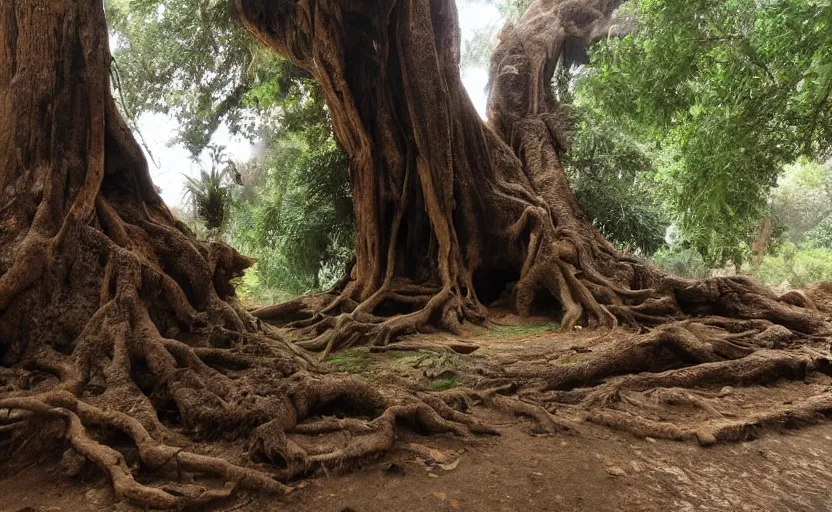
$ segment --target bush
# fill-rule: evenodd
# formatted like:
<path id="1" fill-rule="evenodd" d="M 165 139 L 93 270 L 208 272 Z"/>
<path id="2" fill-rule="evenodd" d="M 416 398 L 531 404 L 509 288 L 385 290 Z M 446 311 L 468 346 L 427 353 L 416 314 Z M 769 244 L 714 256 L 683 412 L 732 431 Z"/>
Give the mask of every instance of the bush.
<path id="1" fill-rule="evenodd" d="M 677 246 L 660 248 L 651 258 L 652 263 L 658 267 L 670 273 L 680 277 L 689 278 L 703 278 L 707 276 L 708 268 L 702 256 L 696 249 Z"/>
<path id="2" fill-rule="evenodd" d="M 783 285 L 795 288 L 801 288 L 813 283 L 832 280 L 832 249 L 822 247 L 814 248 L 799 248 L 792 243 L 786 243 L 780 251 L 775 255 L 765 257 L 762 263 L 755 273 L 755 277 L 762 282 L 774 286 L 779 286 Z"/>
<path id="3" fill-rule="evenodd" d="M 832 216 L 828 216 L 812 229 L 806 233 L 805 237 L 808 246 L 816 248 L 821 248 L 832 249 Z"/>

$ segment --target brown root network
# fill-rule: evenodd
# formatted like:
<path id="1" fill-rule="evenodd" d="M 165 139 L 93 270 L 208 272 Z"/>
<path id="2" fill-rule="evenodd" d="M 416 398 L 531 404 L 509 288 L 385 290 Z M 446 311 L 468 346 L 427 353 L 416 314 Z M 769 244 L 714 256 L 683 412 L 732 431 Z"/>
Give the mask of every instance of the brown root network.
<path id="1" fill-rule="evenodd" d="M 109 477 L 116 497 L 147 508 L 179 508 L 227 498 L 242 490 L 283 494 L 292 491 L 288 482 L 322 468 L 338 468 L 387 452 L 393 447 L 398 427 L 403 423 L 425 433 L 449 433 L 466 438 L 473 432 L 493 432 L 471 416 L 435 399 L 424 400 L 404 389 L 391 388 L 380 391 L 363 382 L 347 377 L 329 375 L 310 360 L 303 350 L 283 341 L 273 330 L 256 322 L 230 297 L 221 298 L 215 293 L 248 262 L 224 244 L 199 244 L 188 233 L 170 225 L 171 218 L 164 208 L 153 204 L 139 213 L 129 206 L 119 211 L 99 195 L 91 222 L 75 223 L 62 243 L 65 250 L 43 264 L 35 281 L 51 282 L 83 254 L 84 260 L 98 262 L 83 269 L 102 280 L 94 293 L 74 294 L 74 301 L 92 300 L 96 306 L 69 346 L 61 349 L 37 340 L 37 326 L 19 319 L 24 309 L 42 297 L 14 282 L 0 289 L 0 295 L 10 298 L 4 321 L 16 320 L 29 331 L 28 343 L 13 355 L 14 347 L 4 347 L 17 363 L 0 368 L 0 444 L 16 451 L 42 432 L 43 422 L 55 423 L 68 449 L 96 466 Z M 247 441 L 248 450 L 233 463 L 224 457 L 200 453 L 215 439 Z M 333 432 L 349 433 L 343 442 L 321 446 L 315 436 Z M 216 489 L 197 482 L 207 476 L 226 484 Z M 116 433 L 129 438 L 128 446 L 111 444 Z M 183 290 L 202 285 L 197 302 Z M 182 261 L 172 255 L 187 254 L 188 266 L 176 267 Z M 145 483 L 153 476 L 158 485 Z"/>
<path id="2" fill-rule="evenodd" d="M 109 478 L 116 497 L 151 509 L 197 506 L 247 490 L 281 494 L 291 491 L 291 481 L 321 469 L 345 466 L 389 451 L 402 424 L 423 432 L 470 436 L 471 432 L 492 432 L 475 419 L 441 400 L 423 400 L 414 392 L 393 386 L 377 389 L 366 382 L 328 373 L 299 348 L 243 310 L 230 284 L 252 261 L 221 242 L 201 242 L 173 216 L 154 189 L 142 153 L 118 111 L 108 88 L 109 54 L 103 6 L 95 2 L 55 1 L 45 11 L 36 0 L 20 0 L 0 6 L 0 40 L 14 44 L 0 46 L 0 188 L 0 449 L 6 450 L 5 464 L 45 445 L 35 442 L 55 433 L 67 461 L 89 461 Z M 319 443 L 321 433 L 343 433 L 328 443 Z M 247 446 L 242 454 L 227 446 L 234 443 Z"/>

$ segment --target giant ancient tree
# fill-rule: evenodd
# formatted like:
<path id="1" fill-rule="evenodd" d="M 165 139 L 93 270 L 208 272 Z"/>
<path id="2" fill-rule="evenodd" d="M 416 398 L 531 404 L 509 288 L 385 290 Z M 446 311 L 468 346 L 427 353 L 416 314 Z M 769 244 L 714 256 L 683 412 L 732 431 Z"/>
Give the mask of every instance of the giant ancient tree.
<path id="1" fill-rule="evenodd" d="M 771 321 L 800 332 L 814 332 L 824 326 L 819 316 L 781 301 L 770 292 L 744 279 L 719 279 L 702 282 L 677 281 L 615 250 L 592 226 L 574 200 L 558 157 L 567 147 L 568 118 L 554 98 L 551 82 L 558 61 L 571 59 L 592 40 L 618 30 L 613 15 L 619 0 L 535 0 L 517 24 L 504 27 L 491 62 L 488 122 L 482 122 L 465 93 L 459 76 L 460 37 L 453 0 L 407 2 L 291 1 L 236 0 L 245 24 L 263 43 L 312 73 L 325 91 L 337 139 L 349 157 L 356 218 L 356 262 L 348 282 L 338 295 L 326 297 L 311 317 L 293 323 L 316 337 L 300 344 L 312 350 L 329 350 L 367 340 L 384 344 L 399 333 L 433 327 L 454 330 L 463 320 L 482 321 L 486 305 L 512 283 L 513 307 L 525 314 L 550 297 L 559 305 L 564 329 L 581 324 L 611 328 L 621 324 L 637 327 L 661 325 L 673 317 L 708 314 Z M 266 318 L 294 308 L 270 308 L 256 314 Z"/>
<path id="2" fill-rule="evenodd" d="M 534 0 L 517 24 L 505 25 L 491 60 L 488 122 L 481 121 L 464 91 L 459 75 L 460 41 L 454 0 L 381 1 L 235 0 L 245 25 L 261 42 L 313 74 L 325 93 L 336 137 L 349 158 L 356 219 L 356 261 L 349 277 L 331 294 L 255 312 L 258 317 L 287 321 L 305 337 L 300 347 L 326 352 L 360 343 L 385 344 L 402 333 L 433 329 L 456 330 L 462 321 L 482 321 L 486 313 L 484 306 L 510 288 L 511 304 L 521 315 L 553 301 L 564 330 L 580 325 L 616 329 L 621 341 L 573 366 L 531 365 L 525 369 L 495 372 L 500 379 L 540 383 L 538 399 L 589 408 L 586 419 L 642 435 L 678 439 L 694 438 L 704 444 L 744 437 L 759 426 L 810 421 L 832 408 L 832 395 L 823 391 L 793 405 L 733 421 L 679 425 L 633 413 L 597 409 L 620 403 L 624 392 L 646 392 L 661 403 L 681 403 L 724 419 L 706 399 L 678 390 L 701 386 L 760 383 L 830 372 L 829 353 L 821 348 L 828 331 L 822 294 L 793 292 L 780 296 L 742 276 L 693 281 L 675 279 L 615 250 L 588 221 L 573 198 L 559 158 L 568 145 L 568 117 L 554 97 L 551 82 L 558 63 L 570 64 L 592 40 L 617 34 L 627 24 L 614 18 L 620 0 Z M 645 337 L 630 337 L 617 326 L 650 331 Z"/>
<path id="3" fill-rule="evenodd" d="M 110 92 L 108 40 L 102 4 L 75 0 L 15 0 L 0 3 L 0 443 L 15 453 L 53 445 L 27 442 L 53 432 L 69 469 L 91 461 L 109 476 L 117 496 L 148 507 L 171 507 L 227 497 L 239 488 L 286 492 L 285 481 L 323 466 L 336 466 L 390 449 L 398 423 L 463 436 L 494 431 L 463 410 L 476 400 L 533 417 L 550 431 L 563 423 L 539 407 L 481 390 L 420 394 L 396 387 L 374 389 L 356 380 L 326 373 L 302 348 L 285 342 L 239 305 L 229 282 L 251 262 L 224 244 L 200 242 L 171 215 L 154 190 L 142 155 L 116 108 Z M 706 427 L 676 426 L 606 410 L 622 390 L 676 389 L 700 385 L 749 384 L 830 371 L 828 356 L 811 347 L 827 330 L 823 316 L 802 293 L 779 297 L 743 278 L 677 281 L 616 252 L 589 224 L 573 200 L 557 158 L 566 146 L 566 124 L 548 85 L 558 59 L 610 29 L 614 2 L 537 0 L 517 26 L 506 26 L 493 59 L 489 124 L 480 121 L 460 83 L 458 31 L 454 1 L 237 0 L 244 22 L 264 43 L 312 72 L 325 90 L 337 137 L 350 160 L 358 236 L 355 266 L 338 293 L 321 297 L 300 324 L 316 337 L 302 347 L 329 351 L 351 343 L 386 342 L 404 332 L 430 328 L 455 329 L 462 320 L 483 320 L 485 303 L 513 281 L 513 306 L 526 313 L 548 297 L 559 304 L 564 325 L 657 327 L 645 336 L 621 333 L 622 342 L 579 364 L 508 376 L 542 380 L 544 397 L 577 405 L 596 421 L 638 433 L 704 442 L 738 439 L 751 418 Z M 808 420 L 832 407 L 827 392 L 752 421 L 771 425 L 795 417 Z M 210 475 L 230 484 L 217 489 L 170 482 L 188 474 Z M 314 443 L 317 433 L 350 432 L 343 444 L 324 448 Z M 240 450 L 204 452 L 215 439 L 237 440 Z"/>

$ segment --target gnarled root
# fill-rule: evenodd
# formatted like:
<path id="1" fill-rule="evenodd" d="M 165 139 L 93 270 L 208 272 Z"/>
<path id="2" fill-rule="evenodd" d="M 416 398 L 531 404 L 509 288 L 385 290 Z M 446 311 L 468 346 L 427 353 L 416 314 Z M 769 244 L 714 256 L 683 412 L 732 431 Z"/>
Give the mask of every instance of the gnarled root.
<path id="1" fill-rule="evenodd" d="M 115 206 L 100 196 L 95 207 L 101 225 L 75 224 L 63 242 L 67 254 L 46 262 L 39 278 L 60 284 L 65 274 L 84 281 L 83 292 L 42 294 L 34 288 L 6 288 L 16 298 L 0 317 L 6 326 L 15 324 L 22 338 L 0 346 L 4 359 L 0 372 L 0 442 L 19 448 L 43 420 L 58 424 L 69 448 L 101 469 L 112 482 L 116 497 L 144 507 L 171 508 L 229 498 L 237 489 L 285 494 L 292 489 L 284 482 L 319 468 L 333 468 L 379 455 L 393 447 L 396 431 L 402 423 L 424 432 L 449 433 L 463 437 L 488 429 L 470 416 L 444 404 L 423 400 L 410 391 L 391 387 L 380 391 L 360 381 L 326 374 L 302 349 L 281 339 L 270 326 L 262 325 L 239 306 L 226 283 L 250 262 L 223 244 L 201 244 L 176 227 L 164 207 Z M 248 444 L 247 456 L 206 455 L 200 452 L 217 438 Z M 205 487 L 188 480 L 208 475 L 225 483 L 221 488 Z M 53 325 L 52 313 L 71 336 L 59 339 L 43 325 Z M 321 446 L 317 433 L 331 432 L 327 446 Z M 128 447 L 114 444 L 114 440 L 129 438 Z M 84 272 L 71 273 L 73 265 L 82 265 Z"/>
<path id="2" fill-rule="evenodd" d="M 637 436 L 682 440 L 693 439 L 704 445 L 753 437 L 758 429 L 809 424 L 825 419 L 830 412 L 828 387 L 832 373 L 832 357 L 821 340 L 796 333 L 765 320 L 736 321 L 718 317 L 708 317 L 660 327 L 647 335 L 626 337 L 601 349 L 587 350 L 574 362 L 574 355 L 561 356 L 565 362 L 534 364 L 519 362 L 494 372 L 491 376 L 538 385 L 536 390 L 525 390 L 524 396 L 556 407 L 567 416 L 629 432 Z M 782 388 L 783 403 L 775 400 L 780 393 L 762 392 L 760 385 Z M 734 402 L 734 395 L 748 397 Z"/>
<path id="3" fill-rule="evenodd" d="M 427 332 L 439 328 L 455 331 L 464 319 L 483 322 L 483 315 L 478 315 L 466 300 L 460 298 L 457 287 L 449 286 L 439 288 L 426 284 L 419 285 L 392 279 L 369 298 L 358 303 L 347 297 L 355 289 L 349 285 L 344 292 L 304 319 L 287 324 L 287 333 L 300 339 L 296 344 L 306 350 L 322 352 L 322 360 L 332 352 L 345 349 L 357 344 L 383 347 L 399 336 L 419 332 Z"/>

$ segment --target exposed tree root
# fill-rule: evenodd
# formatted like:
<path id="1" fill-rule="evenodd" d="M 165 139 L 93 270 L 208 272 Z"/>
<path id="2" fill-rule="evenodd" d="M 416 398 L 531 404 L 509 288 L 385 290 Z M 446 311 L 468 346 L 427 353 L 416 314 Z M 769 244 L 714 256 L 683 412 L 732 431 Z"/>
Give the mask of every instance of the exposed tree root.
<path id="1" fill-rule="evenodd" d="M 780 427 L 795 428 L 827 421 L 832 413 L 832 395 L 825 393 L 808 398 L 787 406 L 782 406 L 763 412 L 754 413 L 749 416 L 737 419 L 720 417 L 688 426 L 680 426 L 674 423 L 653 420 L 627 412 L 607 409 L 591 410 L 586 413 L 587 421 L 632 434 L 638 437 L 648 437 L 680 441 L 695 440 L 703 446 L 708 446 L 721 442 L 731 442 L 746 441 L 757 438 L 762 430 Z"/>
<path id="2" fill-rule="evenodd" d="M 114 449 L 99 443 L 90 435 L 84 425 L 113 428 L 128 434 L 137 446 L 142 463 L 154 470 L 162 470 L 169 465 L 180 471 L 203 473 L 222 478 L 245 489 L 261 491 L 288 493 L 290 488 L 278 482 L 265 473 L 233 465 L 222 459 L 191 453 L 178 448 L 162 444 L 154 440 L 140 422 L 126 414 L 98 409 L 79 400 L 70 393 L 58 391 L 28 398 L 11 398 L 0 400 L 0 409 L 30 411 L 33 415 L 56 416 L 66 421 L 66 439 L 74 451 L 92 461 L 110 476 L 116 495 L 133 503 L 160 508 L 171 508 L 204 503 L 229 496 L 232 489 L 214 490 L 197 489 L 183 496 L 178 496 L 157 488 L 149 487 L 136 482 L 122 454 Z"/>
<path id="3" fill-rule="evenodd" d="M 487 371 L 492 379 L 520 382 L 527 388 L 521 392 L 527 399 L 549 404 L 566 418 L 579 419 L 631 433 L 636 436 L 680 440 L 696 440 L 702 445 L 751 439 L 765 428 L 802 426 L 824 420 L 830 414 L 828 386 L 832 381 L 832 358 L 825 339 L 804 336 L 761 319 L 739 322 L 713 316 L 696 321 L 688 321 L 661 327 L 647 335 L 623 335 L 625 339 L 607 344 L 604 348 L 563 355 L 551 362 L 531 363 L 522 361 Z M 765 405 L 765 394 L 758 396 L 753 392 L 761 386 L 778 386 L 789 382 L 807 382 L 799 388 L 788 388 L 785 403 Z M 754 412 L 739 410 L 731 400 L 733 386 L 741 393 L 748 389 L 753 398 L 743 402 Z"/>

